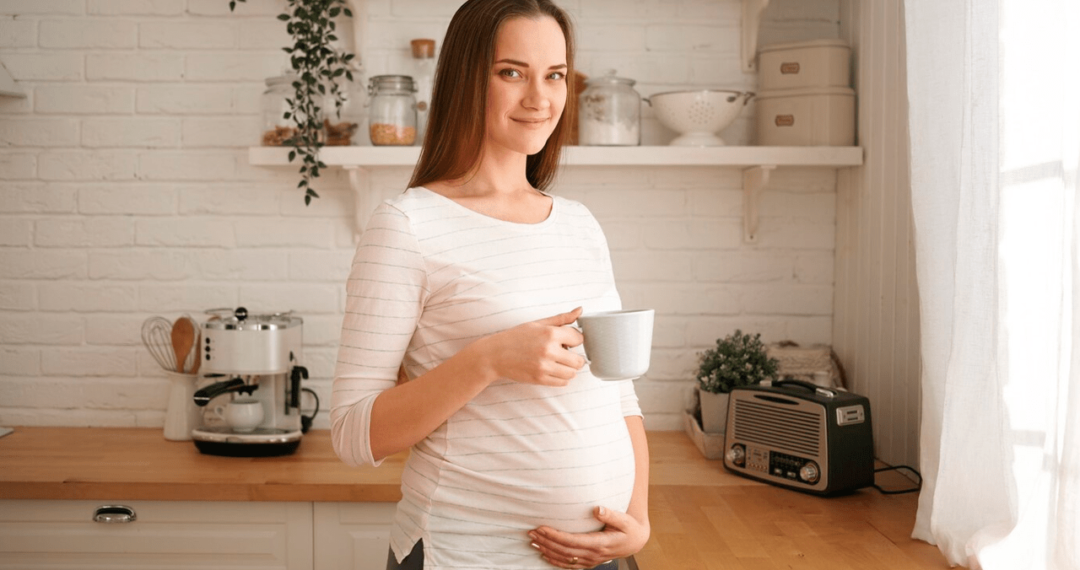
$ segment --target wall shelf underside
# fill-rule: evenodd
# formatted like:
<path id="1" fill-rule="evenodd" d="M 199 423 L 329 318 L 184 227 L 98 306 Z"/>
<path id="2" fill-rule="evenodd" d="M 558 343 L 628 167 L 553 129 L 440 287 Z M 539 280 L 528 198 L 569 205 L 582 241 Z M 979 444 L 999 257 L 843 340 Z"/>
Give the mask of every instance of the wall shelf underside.
<path id="1" fill-rule="evenodd" d="M 631 147 L 597 147 L 573 146 L 564 149 L 563 164 L 567 166 L 644 166 L 648 167 L 701 166 L 743 168 L 743 215 L 744 241 L 749 244 L 757 242 L 759 195 L 768 183 L 771 172 L 781 166 L 838 168 L 860 166 L 863 162 L 863 152 L 861 147 L 774 147 L 740 146 L 705 147 L 641 146 Z M 370 213 L 374 208 L 368 177 L 369 169 L 384 167 L 413 167 L 419 156 L 419 147 L 390 147 L 358 146 L 354 147 L 325 147 L 320 150 L 320 159 L 329 167 L 339 167 L 348 171 L 352 188 L 356 195 L 355 234 L 358 239 Z M 290 166 L 288 159 L 289 147 L 249 147 L 249 161 L 252 165 L 273 167 Z"/>
<path id="2" fill-rule="evenodd" d="M 695 147 L 652 146 L 618 147 L 595 147 L 573 146 L 565 148 L 564 165 L 581 166 L 712 166 L 751 167 L 763 165 L 782 166 L 827 166 L 836 167 L 859 166 L 864 161 L 861 147 L 771 147 L 749 146 Z M 354 146 L 350 147 L 324 147 L 320 152 L 320 159 L 329 166 L 356 167 L 414 166 L 419 156 L 419 147 Z M 289 166 L 288 155 L 289 149 L 285 147 L 250 147 L 249 152 L 249 163 L 261 166 Z"/>

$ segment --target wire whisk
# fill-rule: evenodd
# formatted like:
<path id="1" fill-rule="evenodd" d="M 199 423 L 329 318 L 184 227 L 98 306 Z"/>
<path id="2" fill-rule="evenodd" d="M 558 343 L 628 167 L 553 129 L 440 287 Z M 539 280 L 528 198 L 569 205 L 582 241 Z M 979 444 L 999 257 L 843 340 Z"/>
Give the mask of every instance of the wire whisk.
<path id="1" fill-rule="evenodd" d="M 141 333 L 143 343 L 155 360 L 166 371 L 173 372 L 177 371 L 177 364 L 172 345 L 171 336 L 172 324 L 168 319 L 159 316 L 149 318 L 143 323 Z"/>

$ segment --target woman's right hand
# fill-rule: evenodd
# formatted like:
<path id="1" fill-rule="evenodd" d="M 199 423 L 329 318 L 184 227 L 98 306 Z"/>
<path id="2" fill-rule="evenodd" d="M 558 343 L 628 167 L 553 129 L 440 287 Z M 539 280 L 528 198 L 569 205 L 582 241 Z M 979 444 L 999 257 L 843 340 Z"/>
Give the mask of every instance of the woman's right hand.
<path id="1" fill-rule="evenodd" d="M 522 324 L 484 338 L 475 343 L 481 352 L 481 358 L 496 379 L 506 378 L 517 382 L 551 386 L 566 386 L 586 363 L 585 357 L 568 349 L 583 344 L 583 336 L 577 329 L 567 326 L 576 321 L 583 309 L 579 307 L 571 311 L 543 319 Z"/>
<path id="2" fill-rule="evenodd" d="M 570 312 L 523 324 L 482 338 L 469 344 L 455 355 L 426 373 L 381 392 L 371 407 L 370 448 L 371 461 L 376 462 L 410 447 L 429 435 L 493 382 L 504 378 L 523 383 L 552 386 L 566 386 L 586 363 L 584 357 L 568 349 L 583 344 L 583 336 L 577 329 L 567 326 L 575 321 L 582 312 L 579 308 Z"/>

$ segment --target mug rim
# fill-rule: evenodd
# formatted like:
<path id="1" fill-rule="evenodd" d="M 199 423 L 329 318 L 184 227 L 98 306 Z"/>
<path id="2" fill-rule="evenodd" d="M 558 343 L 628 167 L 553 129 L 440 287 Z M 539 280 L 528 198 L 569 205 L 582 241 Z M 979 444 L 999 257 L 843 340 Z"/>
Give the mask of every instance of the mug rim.
<path id="1" fill-rule="evenodd" d="M 595 313 L 583 314 L 578 317 L 579 319 L 584 318 L 593 318 L 610 317 L 627 316 L 645 313 L 654 313 L 656 309 L 630 309 L 627 310 L 600 311 Z"/>

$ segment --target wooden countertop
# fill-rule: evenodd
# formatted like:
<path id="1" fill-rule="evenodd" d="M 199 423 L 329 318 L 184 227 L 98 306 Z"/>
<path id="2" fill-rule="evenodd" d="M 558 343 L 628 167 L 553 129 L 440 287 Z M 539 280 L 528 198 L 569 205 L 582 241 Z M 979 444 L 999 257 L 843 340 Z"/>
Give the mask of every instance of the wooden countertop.
<path id="1" fill-rule="evenodd" d="M 918 495 L 884 495 L 867 488 L 845 496 L 824 499 L 741 478 L 725 471 L 720 460 L 706 460 L 683 432 L 648 432 L 651 459 L 650 514 L 653 531 L 647 546 L 634 557 L 642 570 L 788 568 L 859 570 L 870 567 L 921 570 L 949 568 L 936 547 L 910 539 Z M 390 457 L 378 468 L 351 468 L 341 463 L 331 448 L 329 432 L 316 429 L 306 435 L 295 455 L 276 458 L 228 458 L 200 454 L 191 442 L 174 442 L 163 439 L 161 429 L 20 427 L 0 441 L 0 499 L 372 502 L 394 502 L 400 499 L 399 479 L 407 452 Z M 891 485 L 879 476 L 880 485 L 896 488 L 908 486 L 906 480 Z"/>
<path id="2" fill-rule="evenodd" d="M 0 441 L 0 499 L 98 499 L 216 501 L 361 501 L 394 502 L 400 499 L 400 475 L 408 452 L 389 457 L 379 468 L 351 468 L 342 463 L 333 451 L 328 430 L 313 430 L 305 435 L 296 453 L 288 456 L 269 458 L 235 458 L 200 454 L 191 441 L 181 442 L 164 440 L 161 428 L 94 428 L 19 427 Z"/>
<path id="3" fill-rule="evenodd" d="M 272 458 L 234 458 L 200 454 L 191 442 L 165 441 L 160 429 L 107 428 L 20 427 L 0 440 L 0 499 L 89 499 L 255 501 L 336 501 L 395 502 L 400 499 L 399 479 L 408 452 L 389 457 L 380 467 L 351 468 L 342 463 L 333 451 L 328 430 L 314 430 L 305 435 L 296 454 Z M 718 462 L 706 461 L 683 432 L 649 432 L 653 485 L 691 485 L 756 484 L 724 472 Z"/>

